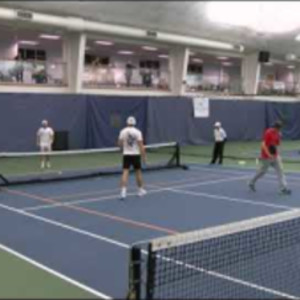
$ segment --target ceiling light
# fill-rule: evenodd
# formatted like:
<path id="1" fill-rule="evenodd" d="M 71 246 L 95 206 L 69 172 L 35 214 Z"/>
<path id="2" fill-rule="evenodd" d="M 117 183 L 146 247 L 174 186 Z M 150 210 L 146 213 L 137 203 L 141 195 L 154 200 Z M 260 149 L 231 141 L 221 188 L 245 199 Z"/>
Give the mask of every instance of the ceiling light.
<path id="1" fill-rule="evenodd" d="M 98 40 L 94 42 L 97 43 L 95 44 L 106 46 L 110 46 L 114 44 L 113 42 L 107 41 Z"/>
<path id="2" fill-rule="evenodd" d="M 158 55 L 159 58 L 169 58 L 169 55 L 163 54 Z"/>
<path id="3" fill-rule="evenodd" d="M 155 47 L 147 46 L 143 46 L 142 49 L 149 51 L 156 51 L 159 50 Z"/>
<path id="4" fill-rule="evenodd" d="M 217 58 L 217 59 L 222 60 L 227 60 L 229 58 L 224 56 L 220 56 L 218 57 Z"/>
<path id="5" fill-rule="evenodd" d="M 208 2 L 206 6 L 206 14 L 209 20 L 218 23 L 249 28 L 258 32 L 273 33 L 282 33 L 292 31 L 300 27 L 299 11 L 300 7 L 300 3 L 291 1 L 271 2 L 266 1 L 260 2 L 243 1 L 239 2 L 231 1 L 221 2 Z"/>
<path id="6" fill-rule="evenodd" d="M 287 54 L 285 58 L 286 58 L 287 61 L 293 61 L 297 59 L 295 58 L 297 58 L 295 54 L 291 53 L 290 53 L 288 54 Z"/>
<path id="7" fill-rule="evenodd" d="M 122 55 L 131 55 L 135 53 L 132 51 L 126 50 L 122 50 L 117 52 Z"/>
<path id="8" fill-rule="evenodd" d="M 294 65 L 290 65 L 286 67 L 289 69 L 295 69 L 295 66 Z"/>
<path id="9" fill-rule="evenodd" d="M 43 39 L 56 40 L 58 40 L 62 37 L 58 35 L 43 34 L 42 33 L 39 37 Z"/>
<path id="10" fill-rule="evenodd" d="M 273 66 L 273 63 L 271 62 L 265 62 L 267 63 L 263 63 L 263 65 L 268 66 Z"/>
<path id="11" fill-rule="evenodd" d="M 194 62 L 199 63 L 203 63 L 203 60 L 198 58 L 195 58 L 191 60 Z"/>
<path id="12" fill-rule="evenodd" d="M 234 65 L 230 62 L 222 62 L 222 65 L 225 66 L 231 66 Z"/>
<path id="13" fill-rule="evenodd" d="M 23 40 L 19 41 L 18 40 L 18 44 L 27 45 L 35 46 L 39 44 L 37 41 Z"/>

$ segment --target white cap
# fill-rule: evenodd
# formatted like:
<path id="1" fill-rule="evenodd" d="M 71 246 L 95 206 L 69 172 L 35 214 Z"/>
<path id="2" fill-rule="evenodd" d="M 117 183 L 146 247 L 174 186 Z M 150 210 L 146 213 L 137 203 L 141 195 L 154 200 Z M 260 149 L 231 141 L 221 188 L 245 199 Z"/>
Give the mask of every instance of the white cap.
<path id="1" fill-rule="evenodd" d="M 43 125 L 48 125 L 48 121 L 44 119 L 41 123 Z"/>
<path id="2" fill-rule="evenodd" d="M 221 127 L 221 123 L 219 122 L 217 122 L 213 125 L 216 127 Z"/>
<path id="3" fill-rule="evenodd" d="M 135 117 L 131 116 L 127 118 L 127 125 L 135 126 L 136 125 L 136 121 Z"/>

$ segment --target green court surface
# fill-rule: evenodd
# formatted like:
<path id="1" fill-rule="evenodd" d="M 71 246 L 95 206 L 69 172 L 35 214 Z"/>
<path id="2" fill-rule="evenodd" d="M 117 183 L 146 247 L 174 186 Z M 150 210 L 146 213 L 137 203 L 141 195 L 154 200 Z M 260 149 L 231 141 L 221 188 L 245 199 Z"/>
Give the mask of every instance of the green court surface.
<path id="1" fill-rule="evenodd" d="M 0 296 L 1 299 L 14 298 L 26 298 L 30 299 L 35 298 L 44 298 L 60 299 L 64 298 L 68 299 L 89 298 L 96 298 L 96 296 L 69 282 L 52 274 L 13 254 L 8 252 L 4 249 L 0 249 L 0 263 L 1 267 Z"/>

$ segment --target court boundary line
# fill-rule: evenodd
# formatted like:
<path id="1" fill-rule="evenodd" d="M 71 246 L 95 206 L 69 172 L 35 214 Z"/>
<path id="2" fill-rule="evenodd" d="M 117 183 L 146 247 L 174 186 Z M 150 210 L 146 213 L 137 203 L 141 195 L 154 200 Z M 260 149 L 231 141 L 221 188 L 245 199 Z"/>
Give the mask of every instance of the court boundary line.
<path id="1" fill-rule="evenodd" d="M 80 282 L 49 267 L 15 250 L 11 248 L 0 243 L 0 248 L 1 250 L 6 252 L 35 267 L 38 269 L 42 270 L 49 274 L 66 282 L 76 287 L 102 299 L 113 299 L 112 297 L 107 295 L 88 286 Z"/>
<path id="2" fill-rule="evenodd" d="M 257 169 L 258 168 L 248 169 L 233 169 L 230 167 L 226 167 L 219 168 L 211 167 L 207 165 L 203 165 L 199 164 L 197 165 L 193 164 L 190 166 L 194 169 L 205 171 L 213 172 L 217 173 L 218 172 L 226 173 L 225 172 L 233 174 L 249 174 L 250 176 L 254 176 Z M 296 176 L 291 177 L 291 175 L 295 174 L 299 174 L 300 175 L 300 172 L 291 172 L 293 173 L 286 171 L 288 172 L 284 172 L 290 177 L 288 179 L 291 180 L 296 180 L 300 181 L 300 176 Z M 272 173 L 267 173 L 265 176 L 265 178 L 269 177 L 273 178 L 277 178 L 275 174 L 274 176 Z M 273 169 L 271 168 L 270 168 L 271 170 Z M 252 173 L 249 172 L 252 171 Z"/>
<path id="3" fill-rule="evenodd" d="M 27 211 L 34 211 L 43 209 L 47 209 L 59 207 L 66 207 L 70 206 L 70 207 L 75 204 L 82 204 L 99 202 L 103 202 L 107 200 L 112 200 L 119 199 L 121 195 L 117 194 L 119 195 L 113 195 L 107 196 L 88 199 L 83 199 L 71 201 L 61 202 L 54 200 L 55 204 L 44 205 L 40 205 L 22 208 L 22 210 Z M 237 176 L 239 177 L 234 177 L 218 179 L 200 182 L 187 183 L 187 184 L 181 185 L 177 185 L 174 187 L 190 187 L 213 184 L 223 182 L 227 182 L 239 180 L 242 180 L 249 177 L 250 176 Z M 157 193 L 167 191 L 169 190 L 170 186 L 162 187 L 158 185 L 150 184 L 148 184 L 149 187 L 153 187 L 157 189 L 149 190 L 148 189 L 148 194 Z M 138 194 L 136 193 L 128 193 L 129 196 L 135 196 Z"/>
<path id="4" fill-rule="evenodd" d="M 53 196 L 50 198 L 57 200 L 61 200 L 70 198 L 74 197 L 78 197 L 92 195 L 103 195 L 110 192 L 115 192 L 120 191 L 120 188 L 113 188 L 111 189 L 95 190 L 91 192 L 84 192 L 75 194 L 63 194 L 53 197 Z M 165 183 L 175 184 L 179 183 L 190 182 L 195 181 L 200 179 L 198 178 L 197 180 L 194 176 L 187 179 L 176 180 L 168 181 L 163 182 Z M 151 183 L 150 181 L 149 185 L 154 184 L 158 184 L 158 182 Z M 213 174 L 215 175 L 211 175 L 211 177 L 214 177 L 218 175 Z M 194 170 L 194 172 L 199 172 L 196 170 Z M 145 185 L 148 186 L 148 184 Z"/>
<path id="5" fill-rule="evenodd" d="M 44 222 L 66 230 L 70 230 L 70 231 L 97 239 L 126 249 L 130 249 L 131 245 L 123 243 L 88 231 L 80 229 L 74 226 L 73 226 L 47 218 L 17 209 L 0 203 L 0 208 L 28 217 L 32 218 L 36 220 Z M 298 297 L 291 295 L 286 294 L 279 291 L 275 290 L 262 286 L 261 286 L 233 277 L 220 273 L 208 270 L 202 269 L 208 274 L 228 281 L 232 281 L 240 284 L 249 286 L 251 288 L 258 289 L 262 289 L 271 294 L 278 295 L 284 295 L 291 299 L 298 299 Z M 148 252 L 146 250 L 142 250 L 142 254 L 148 255 Z M 181 261 L 180 264 L 184 264 Z M 197 271 L 201 271 L 200 269 Z M 164 258 L 167 259 L 169 258 Z M 112 298 L 107 298 L 110 299 Z"/>
<path id="6" fill-rule="evenodd" d="M 279 205 L 266 202 L 258 201 L 254 201 L 247 199 L 239 198 L 235 198 L 227 196 L 212 194 L 199 192 L 187 191 L 174 188 L 169 188 L 169 191 L 177 193 L 186 194 L 196 196 L 201 196 L 209 198 L 227 201 L 232 202 L 237 202 L 243 204 L 247 204 L 259 206 L 264 206 L 278 209 L 293 210 L 300 210 L 300 207 L 296 207 L 283 205 Z"/>
<path id="7" fill-rule="evenodd" d="M 69 204 L 63 206 L 63 207 L 76 211 L 90 215 L 94 215 L 100 217 L 116 221 L 122 223 L 140 228 L 146 228 L 155 231 L 163 232 L 169 234 L 175 234 L 175 231 L 168 228 L 149 223 L 138 221 L 131 219 L 111 214 L 79 206 L 73 205 L 74 204 Z M 28 193 L 23 191 L 11 189 L 4 188 L 3 191 L 12 194 L 31 198 L 43 202 L 55 204 L 59 202 L 50 198 L 41 197 L 32 193 Z"/>

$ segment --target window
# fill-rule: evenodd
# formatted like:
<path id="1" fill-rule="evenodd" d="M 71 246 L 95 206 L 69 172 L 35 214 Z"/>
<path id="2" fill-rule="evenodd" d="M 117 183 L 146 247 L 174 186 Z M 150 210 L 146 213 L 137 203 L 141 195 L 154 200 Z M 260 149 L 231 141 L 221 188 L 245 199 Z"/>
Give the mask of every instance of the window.
<path id="1" fill-rule="evenodd" d="M 21 60 L 34 60 L 45 61 L 46 59 L 46 51 L 44 50 L 42 50 L 19 48 L 18 55 L 19 56 Z"/>

